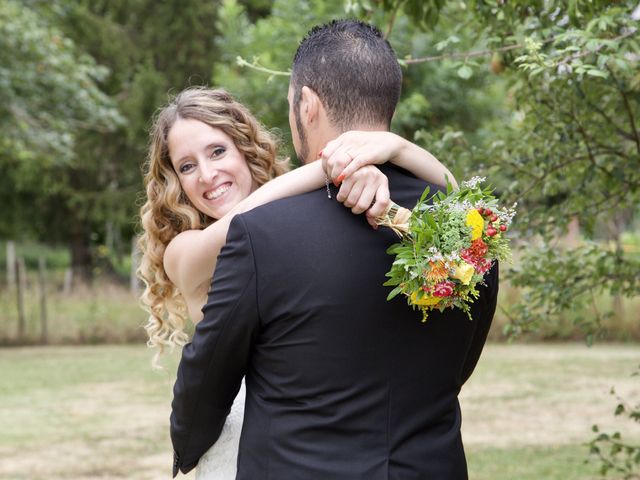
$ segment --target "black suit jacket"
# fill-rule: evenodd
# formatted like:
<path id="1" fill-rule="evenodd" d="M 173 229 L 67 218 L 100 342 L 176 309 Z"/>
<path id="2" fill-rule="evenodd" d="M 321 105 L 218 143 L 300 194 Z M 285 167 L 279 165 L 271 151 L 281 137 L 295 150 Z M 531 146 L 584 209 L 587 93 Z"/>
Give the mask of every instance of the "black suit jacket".
<path id="1" fill-rule="evenodd" d="M 386 301 L 390 288 L 383 286 L 393 258 L 385 250 L 398 239 L 389 229 L 372 230 L 362 216 L 356 216 L 321 190 L 271 203 L 235 217 L 219 257 L 203 320 L 197 325 L 192 343 L 185 346 L 174 390 L 170 430 L 175 452 L 174 473 L 190 471 L 218 437 L 245 374 L 247 395 L 238 463 L 238 479 L 312 480 L 467 479 L 467 470 L 460 433 L 461 417 L 457 395 L 478 361 L 494 313 L 498 288 L 497 265 L 486 275 L 486 284 L 472 308 L 472 321 L 460 310 L 433 311 L 426 323 L 421 323 L 421 314 L 407 306 L 405 297 Z M 394 201 L 411 208 L 427 185 L 399 169 L 385 167 Z"/>

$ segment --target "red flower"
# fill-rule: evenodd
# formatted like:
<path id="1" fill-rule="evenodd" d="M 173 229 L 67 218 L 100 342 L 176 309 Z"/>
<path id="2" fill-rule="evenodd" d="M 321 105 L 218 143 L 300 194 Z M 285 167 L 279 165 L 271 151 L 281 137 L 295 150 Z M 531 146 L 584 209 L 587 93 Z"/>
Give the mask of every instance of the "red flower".
<path id="1" fill-rule="evenodd" d="M 488 250 L 488 246 L 480 237 L 472 242 L 471 246 L 468 250 L 471 255 L 478 258 L 484 257 Z"/>
<path id="2" fill-rule="evenodd" d="M 467 262 L 468 263 L 475 266 L 476 262 L 476 257 L 471 254 L 468 249 L 463 249 L 460 254 L 461 258 Z"/>
<path id="3" fill-rule="evenodd" d="M 490 259 L 480 258 L 475 266 L 476 270 L 481 274 L 483 274 L 490 269 L 493 263 L 494 262 Z"/>
<path id="4" fill-rule="evenodd" d="M 433 296 L 438 297 L 450 297 L 453 293 L 454 287 L 454 283 L 446 279 L 445 281 L 438 283 L 434 288 Z"/>
<path id="5" fill-rule="evenodd" d="M 488 245 L 480 238 L 473 241 L 470 247 L 461 251 L 460 255 L 463 260 L 470 264 L 481 274 L 485 273 L 491 266 L 491 261 L 483 257 L 488 253 Z"/>

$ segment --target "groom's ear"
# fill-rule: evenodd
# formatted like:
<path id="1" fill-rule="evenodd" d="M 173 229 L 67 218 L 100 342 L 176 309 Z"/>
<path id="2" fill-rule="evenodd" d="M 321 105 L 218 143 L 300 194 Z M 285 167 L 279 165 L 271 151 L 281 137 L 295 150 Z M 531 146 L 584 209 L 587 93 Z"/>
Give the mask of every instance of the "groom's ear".
<path id="1" fill-rule="evenodd" d="M 320 114 L 324 109 L 319 97 L 316 92 L 307 86 L 303 86 L 301 90 L 300 113 L 307 127 L 317 124 Z"/>

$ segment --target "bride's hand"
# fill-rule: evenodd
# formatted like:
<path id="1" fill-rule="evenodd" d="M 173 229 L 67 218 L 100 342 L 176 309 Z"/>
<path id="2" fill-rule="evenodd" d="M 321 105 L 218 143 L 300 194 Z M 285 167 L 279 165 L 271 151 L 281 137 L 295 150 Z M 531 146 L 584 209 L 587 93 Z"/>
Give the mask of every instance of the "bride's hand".
<path id="1" fill-rule="evenodd" d="M 390 197 L 387 177 L 375 167 L 370 165 L 366 165 L 354 172 L 344 179 L 337 194 L 336 199 L 347 207 L 351 209 L 354 214 L 358 214 L 366 212 L 366 217 L 368 222 L 373 228 L 377 228 L 376 218 L 382 215 L 388 208 L 390 201 Z"/>
<path id="2" fill-rule="evenodd" d="M 382 164 L 395 158 L 399 153 L 405 143 L 402 138 L 390 132 L 384 131 L 348 131 L 328 143 L 321 153 L 323 167 L 329 178 L 337 185 L 341 183 L 363 167 L 369 165 Z"/>

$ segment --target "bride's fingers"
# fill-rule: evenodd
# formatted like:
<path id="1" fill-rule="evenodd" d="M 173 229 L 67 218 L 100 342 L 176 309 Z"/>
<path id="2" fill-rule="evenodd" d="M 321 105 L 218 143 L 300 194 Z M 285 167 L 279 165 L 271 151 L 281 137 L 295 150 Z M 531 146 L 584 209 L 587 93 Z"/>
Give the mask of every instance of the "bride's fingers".
<path id="1" fill-rule="evenodd" d="M 388 180 L 386 176 L 379 171 L 376 167 L 368 165 L 358 170 L 350 177 L 345 180 L 338 195 L 338 200 L 343 201 L 344 205 L 352 209 L 352 213 L 359 214 L 371 209 L 376 199 L 380 199 L 379 205 L 373 207 L 373 214 L 379 214 L 383 213 L 389 202 Z"/>
<path id="2" fill-rule="evenodd" d="M 339 184 L 345 179 L 341 175 L 344 170 L 351 162 L 353 158 L 351 154 L 344 149 L 340 148 L 334 152 L 328 160 L 328 169 L 330 178 L 334 180 L 334 183 Z"/>
<path id="3" fill-rule="evenodd" d="M 388 180 L 385 176 L 385 181 L 380 184 L 377 189 L 375 193 L 375 198 L 374 202 L 367 211 L 367 216 L 372 216 L 370 217 L 376 218 L 384 214 L 388 208 L 390 203 L 390 196 L 388 184 Z"/>
<path id="4" fill-rule="evenodd" d="M 354 176 L 341 184 L 340 189 L 336 198 L 343 203 L 346 207 L 351 208 L 355 206 L 362 192 L 366 186 L 368 181 L 371 181 L 368 175 L 359 174 Z"/>
<path id="5" fill-rule="evenodd" d="M 354 184 L 354 183 L 351 178 L 350 180 L 341 184 L 338 192 L 336 196 L 336 200 L 341 203 L 344 203 L 347 199 L 350 194 L 352 188 Z"/>
<path id="6" fill-rule="evenodd" d="M 322 161 L 323 168 L 325 172 L 329 178 L 333 178 L 331 174 L 333 167 L 333 163 L 335 163 L 335 159 L 332 160 L 337 149 L 339 149 L 342 143 L 341 136 L 336 139 L 332 140 L 321 150 L 320 154 Z"/>
<path id="7" fill-rule="evenodd" d="M 358 170 L 368 165 L 372 165 L 376 163 L 372 157 L 368 153 L 364 152 L 357 152 L 351 155 L 351 160 L 340 173 L 337 178 L 343 180 L 351 175 Z"/>
<path id="8" fill-rule="evenodd" d="M 322 152 L 323 156 L 330 157 L 342 144 L 342 137 L 338 137 L 338 138 L 332 140 L 328 142 L 324 148 L 323 147 Z"/>
<path id="9" fill-rule="evenodd" d="M 377 187 L 376 185 L 366 185 L 359 196 L 356 202 L 352 208 L 352 213 L 356 214 L 360 214 L 368 210 L 373 202 L 375 201 L 375 198 Z"/>

